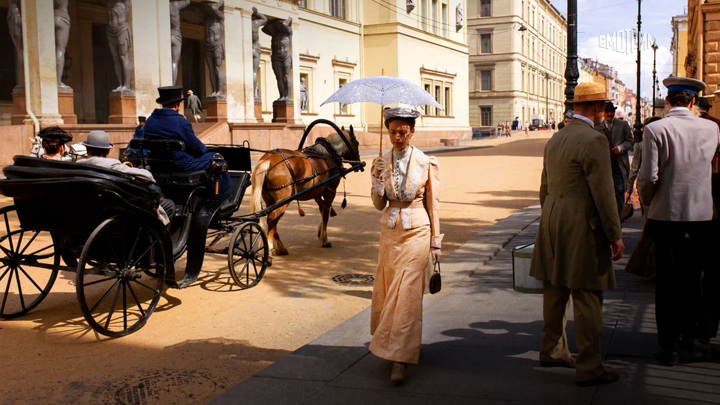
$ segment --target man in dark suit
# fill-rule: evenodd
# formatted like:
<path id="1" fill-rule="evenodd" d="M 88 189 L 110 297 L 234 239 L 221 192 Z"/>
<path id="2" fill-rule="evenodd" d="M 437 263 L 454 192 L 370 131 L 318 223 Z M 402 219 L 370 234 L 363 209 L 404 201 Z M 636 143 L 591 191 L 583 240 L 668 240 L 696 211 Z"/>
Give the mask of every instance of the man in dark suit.
<path id="1" fill-rule="evenodd" d="M 156 101 L 163 108 L 155 109 L 145 123 L 145 139 L 168 140 L 178 140 L 184 142 L 186 148 L 185 151 L 173 152 L 172 162 L 163 163 L 153 158 L 153 153 L 150 154 L 151 166 L 156 172 L 166 172 L 206 170 L 210 167 L 214 154 L 213 152 L 208 152 L 206 147 L 195 135 L 191 124 L 178 112 L 184 99 L 181 86 L 158 87 L 159 97 Z M 221 175 L 219 189 L 220 193 L 227 191 L 232 187 L 232 181 L 228 173 Z"/>
<path id="2" fill-rule="evenodd" d="M 608 138 L 609 146 L 611 153 L 611 165 L 615 194 L 615 198 L 617 203 L 619 216 L 625 204 L 625 190 L 630 170 L 630 164 L 628 155 L 628 151 L 633 149 L 634 141 L 631 128 L 627 122 L 615 118 L 615 114 L 616 108 L 613 103 L 609 101 L 605 106 L 604 120 L 596 129 L 602 133 Z"/>

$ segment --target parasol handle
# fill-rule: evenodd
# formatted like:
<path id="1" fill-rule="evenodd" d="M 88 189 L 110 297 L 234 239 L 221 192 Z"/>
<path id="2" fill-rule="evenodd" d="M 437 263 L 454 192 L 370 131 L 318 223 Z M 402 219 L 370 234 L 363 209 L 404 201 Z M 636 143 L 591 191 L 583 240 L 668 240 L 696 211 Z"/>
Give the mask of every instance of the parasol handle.
<path id="1" fill-rule="evenodd" d="M 380 140 L 379 157 L 382 157 L 383 151 L 383 116 L 384 106 L 381 106 L 380 113 L 381 111 L 380 124 Z"/>

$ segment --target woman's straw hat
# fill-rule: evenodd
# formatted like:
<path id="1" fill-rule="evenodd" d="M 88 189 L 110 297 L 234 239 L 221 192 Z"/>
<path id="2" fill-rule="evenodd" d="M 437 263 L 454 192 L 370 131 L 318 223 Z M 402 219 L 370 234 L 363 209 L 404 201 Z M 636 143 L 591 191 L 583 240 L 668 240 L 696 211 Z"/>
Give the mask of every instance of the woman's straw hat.
<path id="1" fill-rule="evenodd" d="M 574 103 L 592 102 L 599 101 L 613 101 L 607 97 L 607 93 L 604 85 L 599 83 L 591 82 L 583 83 L 576 86 L 575 90 Z"/>

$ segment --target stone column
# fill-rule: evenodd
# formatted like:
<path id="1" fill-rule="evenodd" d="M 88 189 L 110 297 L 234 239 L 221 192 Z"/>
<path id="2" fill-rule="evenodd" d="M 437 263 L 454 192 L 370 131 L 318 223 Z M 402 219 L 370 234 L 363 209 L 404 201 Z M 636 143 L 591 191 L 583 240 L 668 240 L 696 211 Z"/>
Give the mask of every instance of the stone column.
<path id="1" fill-rule="evenodd" d="M 27 50 L 27 58 L 25 62 L 29 67 L 29 89 L 25 89 L 30 95 L 30 104 L 33 112 L 39 121 L 41 126 L 46 126 L 64 124 L 58 108 L 58 89 L 54 38 L 55 32 L 53 1 L 27 1 L 25 10 L 27 27 L 27 42 L 24 46 Z M 30 121 L 27 116 L 25 122 Z"/>
<path id="2" fill-rule="evenodd" d="M 292 26 L 293 30 L 292 44 L 291 48 L 292 54 L 292 72 L 291 77 L 292 81 L 290 98 L 294 101 L 294 116 L 287 123 L 303 125 L 301 113 L 300 91 L 300 60 L 299 56 L 301 47 L 299 43 L 299 40 L 301 36 L 301 24 L 298 18 L 294 18 Z"/>
<path id="3" fill-rule="evenodd" d="M 132 5 L 130 22 L 132 29 L 133 42 L 132 53 L 134 61 L 134 85 L 137 114 L 142 115 L 149 115 L 154 109 L 159 107 L 155 101 L 158 96 L 157 88 L 163 86 L 172 86 L 172 63 L 170 29 L 170 15 L 169 0 L 133 0 Z M 132 117 L 134 123 L 136 117 Z"/>
<path id="4" fill-rule="evenodd" d="M 225 61 L 226 85 L 227 121 L 239 123 L 257 123 L 254 114 L 253 76 L 252 71 L 252 30 L 251 9 L 237 9 L 226 4 L 224 9 L 225 17 L 225 35 L 224 39 L 226 56 Z"/>

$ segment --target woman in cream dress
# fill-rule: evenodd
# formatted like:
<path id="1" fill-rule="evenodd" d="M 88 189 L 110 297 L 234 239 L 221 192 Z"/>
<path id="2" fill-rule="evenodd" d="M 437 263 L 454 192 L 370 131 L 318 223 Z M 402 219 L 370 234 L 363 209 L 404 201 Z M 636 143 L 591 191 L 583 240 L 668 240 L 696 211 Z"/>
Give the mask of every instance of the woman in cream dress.
<path id="1" fill-rule="evenodd" d="M 407 108 L 385 109 L 385 122 L 393 147 L 391 151 L 373 161 L 371 198 L 376 209 L 382 210 L 380 246 L 372 298 L 371 327 L 372 340 L 369 350 L 377 356 L 394 362 L 391 377 L 392 382 L 401 382 L 405 379 L 407 363 L 418 363 L 421 345 L 423 293 L 428 292 L 428 285 L 432 269 L 431 263 L 439 257 L 442 237 L 439 230 L 439 198 L 440 176 L 437 158 L 427 156 L 420 150 L 410 145 L 414 132 L 415 119 L 420 115 L 416 110 Z"/>

